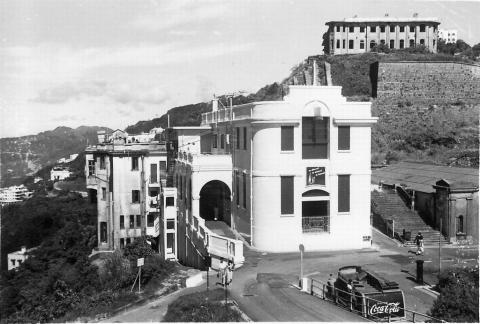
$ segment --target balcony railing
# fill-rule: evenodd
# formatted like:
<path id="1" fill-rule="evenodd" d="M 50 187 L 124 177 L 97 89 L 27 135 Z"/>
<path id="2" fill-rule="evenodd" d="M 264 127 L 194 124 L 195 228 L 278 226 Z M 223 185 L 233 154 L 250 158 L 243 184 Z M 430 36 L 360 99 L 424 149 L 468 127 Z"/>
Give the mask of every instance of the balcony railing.
<path id="1" fill-rule="evenodd" d="M 309 217 L 302 217 L 302 229 L 304 233 L 319 232 L 329 232 L 329 216 L 311 216 Z"/>

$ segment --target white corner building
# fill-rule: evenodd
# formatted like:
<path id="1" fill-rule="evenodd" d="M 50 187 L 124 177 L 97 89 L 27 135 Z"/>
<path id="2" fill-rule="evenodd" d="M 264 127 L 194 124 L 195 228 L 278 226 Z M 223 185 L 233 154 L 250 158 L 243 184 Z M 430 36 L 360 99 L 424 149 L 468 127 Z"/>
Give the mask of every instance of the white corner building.
<path id="1" fill-rule="evenodd" d="M 259 250 L 269 252 L 297 252 L 301 243 L 307 251 L 359 249 L 371 247 L 370 206 L 370 177 L 371 127 L 378 119 L 371 116 L 371 102 L 347 102 L 339 86 L 313 86 L 290 86 L 289 95 L 282 101 L 256 102 L 219 110 L 216 100 L 212 105 L 212 111 L 203 114 L 201 127 L 174 130 L 178 151 L 173 182 L 178 191 L 179 225 L 178 240 L 190 256 L 199 248 L 192 238 L 204 236 L 193 233 L 203 226 L 215 232 L 226 233 L 226 229 L 215 224 L 222 223 Z M 185 133 L 190 132 L 189 137 L 185 141 Z M 235 250 L 235 242 L 230 243 Z"/>

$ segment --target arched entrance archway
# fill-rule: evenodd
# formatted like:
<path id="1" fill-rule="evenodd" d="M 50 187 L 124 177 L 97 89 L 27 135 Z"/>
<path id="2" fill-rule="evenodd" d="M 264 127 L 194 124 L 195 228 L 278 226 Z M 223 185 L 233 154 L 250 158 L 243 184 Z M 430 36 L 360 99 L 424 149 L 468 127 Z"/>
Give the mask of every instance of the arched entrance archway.
<path id="1" fill-rule="evenodd" d="M 229 187 L 223 182 L 216 179 L 205 184 L 200 191 L 200 216 L 207 221 L 211 221 L 216 220 L 225 222 L 229 227 L 231 224 L 231 193 Z"/>

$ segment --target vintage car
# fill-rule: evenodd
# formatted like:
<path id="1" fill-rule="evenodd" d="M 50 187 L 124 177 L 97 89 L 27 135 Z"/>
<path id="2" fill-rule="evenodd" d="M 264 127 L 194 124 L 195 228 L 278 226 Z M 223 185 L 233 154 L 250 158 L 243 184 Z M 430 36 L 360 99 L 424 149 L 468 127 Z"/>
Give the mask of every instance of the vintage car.
<path id="1" fill-rule="evenodd" d="M 372 271 L 363 269 L 359 266 L 346 266 L 339 269 L 337 279 L 334 284 L 336 301 L 360 313 L 362 316 L 376 320 L 397 320 L 405 318 L 404 301 L 404 294 L 399 288 L 398 282 L 389 281 Z"/>

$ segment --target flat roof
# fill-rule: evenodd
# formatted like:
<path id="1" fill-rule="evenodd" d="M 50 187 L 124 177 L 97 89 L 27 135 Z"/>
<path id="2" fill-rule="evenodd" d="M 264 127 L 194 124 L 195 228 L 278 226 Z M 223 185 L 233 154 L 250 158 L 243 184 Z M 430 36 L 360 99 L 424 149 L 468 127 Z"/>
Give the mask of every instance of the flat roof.
<path id="1" fill-rule="evenodd" d="M 478 168 L 471 168 L 453 167 L 416 162 L 399 162 L 399 163 L 382 168 L 372 170 L 371 182 L 377 184 L 381 181 L 388 184 L 404 184 L 413 190 L 430 193 L 436 191 L 433 187 L 437 181 L 442 179 L 452 183 L 468 183 L 478 187 L 479 183 L 479 172 Z"/>
<path id="2" fill-rule="evenodd" d="M 433 17 L 404 17 L 406 18 L 398 17 L 392 17 L 388 16 L 386 17 L 381 17 L 365 18 L 357 17 L 349 18 L 345 18 L 342 20 L 334 20 L 326 22 L 326 26 L 327 25 L 338 23 L 376 23 L 374 22 L 383 23 L 399 23 L 403 22 L 407 23 L 412 22 L 431 22 L 435 23 L 440 24 L 439 18 Z"/>

